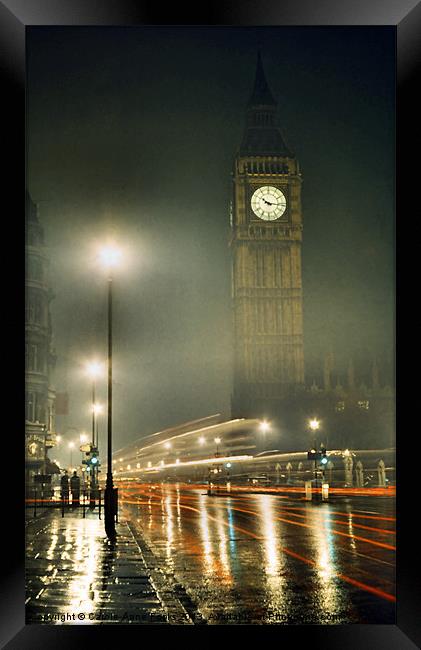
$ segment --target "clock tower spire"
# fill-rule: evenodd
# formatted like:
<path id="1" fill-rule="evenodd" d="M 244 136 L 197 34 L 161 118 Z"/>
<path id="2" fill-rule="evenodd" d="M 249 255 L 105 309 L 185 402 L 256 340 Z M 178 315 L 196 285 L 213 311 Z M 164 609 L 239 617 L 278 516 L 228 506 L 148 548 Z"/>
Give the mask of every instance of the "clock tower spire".
<path id="1" fill-rule="evenodd" d="M 240 154 L 244 156 L 253 154 L 258 155 L 283 155 L 292 157 L 293 155 L 286 145 L 280 130 L 277 113 L 277 104 L 269 88 L 264 72 L 259 51 L 257 63 L 254 86 L 247 106 L 246 121 L 246 125 L 240 149 Z"/>
<path id="2" fill-rule="evenodd" d="M 233 417 L 276 415 L 281 409 L 281 401 L 294 389 L 304 386 L 301 256 L 302 226 L 301 201 L 301 175 L 297 159 L 285 142 L 279 127 L 276 102 L 268 86 L 259 52 L 254 85 L 246 110 L 246 123 L 242 141 L 234 162 L 231 228 L 233 317 L 234 323 L 234 386 L 232 404 Z"/>

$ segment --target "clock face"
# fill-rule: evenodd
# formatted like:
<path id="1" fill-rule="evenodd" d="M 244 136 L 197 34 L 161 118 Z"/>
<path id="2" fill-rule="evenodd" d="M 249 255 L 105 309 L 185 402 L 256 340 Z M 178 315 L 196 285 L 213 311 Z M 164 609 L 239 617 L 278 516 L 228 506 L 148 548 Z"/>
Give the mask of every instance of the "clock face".
<path id="1" fill-rule="evenodd" d="M 277 219 L 286 211 L 286 197 L 280 189 L 272 186 L 262 186 L 253 193 L 251 200 L 251 206 L 255 215 L 261 219 L 267 221 L 272 221 Z"/>

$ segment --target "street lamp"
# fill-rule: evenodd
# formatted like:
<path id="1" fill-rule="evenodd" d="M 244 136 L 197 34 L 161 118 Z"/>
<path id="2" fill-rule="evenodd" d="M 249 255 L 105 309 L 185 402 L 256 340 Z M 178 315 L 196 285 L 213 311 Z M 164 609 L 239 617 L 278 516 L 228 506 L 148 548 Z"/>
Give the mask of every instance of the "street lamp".
<path id="1" fill-rule="evenodd" d="M 315 431 L 319 429 L 320 427 L 320 422 L 317 418 L 313 418 L 309 420 L 309 426 L 311 430 Z"/>
<path id="2" fill-rule="evenodd" d="M 315 451 L 317 451 L 316 431 L 318 431 L 320 427 L 320 422 L 317 418 L 313 418 L 309 420 L 309 426 L 311 430 L 314 434 L 315 435 L 314 442 Z"/>
<path id="3" fill-rule="evenodd" d="M 265 420 L 263 420 L 259 425 L 259 430 L 263 433 L 267 433 L 270 429 L 270 423 Z"/>
<path id="4" fill-rule="evenodd" d="M 114 540 L 116 536 L 115 525 L 116 506 L 114 496 L 113 478 L 112 469 L 112 288 L 113 282 L 112 271 L 114 267 L 118 266 L 121 258 L 121 251 L 112 246 L 107 246 L 101 250 L 100 257 L 103 267 L 107 270 L 108 278 L 108 404 L 107 435 L 107 474 L 104 498 L 105 512 L 105 530 L 108 538 Z"/>
<path id="5" fill-rule="evenodd" d="M 314 434 L 314 451 L 317 452 L 317 446 L 316 431 L 318 431 L 320 427 L 320 422 L 317 418 L 313 418 L 309 420 L 309 426 L 311 430 Z M 314 478 L 317 479 L 317 462 L 318 461 L 314 460 Z"/>

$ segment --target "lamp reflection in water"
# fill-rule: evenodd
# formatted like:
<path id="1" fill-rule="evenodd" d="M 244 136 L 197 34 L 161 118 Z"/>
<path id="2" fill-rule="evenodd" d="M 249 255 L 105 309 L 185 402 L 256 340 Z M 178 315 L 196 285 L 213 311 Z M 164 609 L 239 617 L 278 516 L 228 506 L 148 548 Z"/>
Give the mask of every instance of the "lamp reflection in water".
<path id="1" fill-rule="evenodd" d="M 267 495 L 261 495 L 258 501 L 259 521 L 263 522 L 262 531 L 264 538 L 261 543 L 263 554 L 263 569 L 266 577 L 267 591 L 267 607 L 269 619 L 272 614 L 287 614 L 286 610 L 285 589 L 286 591 L 285 579 L 281 573 L 289 559 L 283 554 L 281 563 L 280 549 L 283 545 L 282 540 L 283 529 L 280 530 L 281 522 L 276 521 L 276 514 L 274 504 L 274 497 Z"/>
<path id="2" fill-rule="evenodd" d="M 208 503 L 204 495 L 200 494 L 199 497 L 200 521 L 200 527 L 203 549 L 203 559 L 204 571 L 206 575 L 212 575 L 213 571 L 212 552 L 212 546 L 210 541 L 209 526 L 207 508 Z"/>
<path id="3" fill-rule="evenodd" d="M 220 579 L 221 583 L 228 585 L 232 583 L 231 570 L 229 557 L 227 547 L 228 543 L 228 539 L 226 531 L 225 513 L 219 511 L 218 515 L 217 526 L 219 542 L 218 547 L 219 553 Z"/>
<path id="4" fill-rule="evenodd" d="M 320 622 L 325 617 L 334 616 L 338 613 L 339 605 L 339 592 L 335 575 L 336 553 L 333 541 L 332 524 L 328 517 L 320 518 L 316 515 L 316 521 L 311 521 L 314 527 L 314 548 L 311 555 L 315 558 L 318 581 L 317 589 L 315 590 L 319 612 Z"/>
<path id="5" fill-rule="evenodd" d="M 101 540 L 98 536 L 96 521 L 92 521 L 87 519 L 78 521 L 78 528 L 75 537 L 70 540 L 76 546 L 75 563 L 71 574 L 72 576 L 68 588 L 68 612 L 81 611 L 88 614 L 96 609 L 95 594 L 92 587 L 94 583 L 96 574 L 98 570 L 98 561 L 101 551 Z"/>
<path id="6" fill-rule="evenodd" d="M 173 530 L 174 526 L 173 522 L 172 503 L 172 497 L 170 493 L 165 499 L 166 529 L 165 533 L 166 545 L 166 552 L 168 563 L 172 569 L 174 565 L 172 556 L 173 538 Z"/>
<path id="7" fill-rule="evenodd" d="M 181 516 L 180 497 L 180 490 L 178 485 L 177 484 L 176 490 L 177 500 L 176 498 L 177 519 L 177 529 L 181 536 L 182 533 L 182 520 Z"/>

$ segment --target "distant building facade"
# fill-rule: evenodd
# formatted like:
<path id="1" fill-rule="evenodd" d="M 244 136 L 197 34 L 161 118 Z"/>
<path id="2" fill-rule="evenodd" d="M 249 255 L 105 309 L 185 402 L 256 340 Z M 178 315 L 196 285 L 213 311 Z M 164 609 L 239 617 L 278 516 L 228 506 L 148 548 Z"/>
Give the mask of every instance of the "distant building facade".
<path id="1" fill-rule="evenodd" d="M 50 309 L 50 303 L 53 297 L 48 280 L 49 261 L 46 253 L 43 229 L 38 218 L 37 208 L 27 191 L 26 198 L 26 240 L 25 244 L 26 260 L 25 287 L 26 291 L 25 300 L 25 441 L 26 478 L 27 485 L 33 481 L 34 474 L 50 474 L 54 467 L 48 457 L 48 449 L 55 445 L 55 393 L 52 383 L 52 375 L 55 363 L 55 355 L 52 345 L 52 329 Z"/>
<path id="2" fill-rule="evenodd" d="M 369 448 L 378 445 L 389 447 L 395 447 L 395 395 L 388 372 L 383 368 L 379 369 L 376 360 L 366 359 L 362 366 L 356 364 L 350 359 L 347 368 L 339 369 L 336 364 L 334 354 L 330 351 L 320 363 L 317 377 L 308 378 L 304 402 L 312 416 L 321 418 L 323 442 L 330 441 L 338 446 L 349 446 L 363 448 L 365 444 Z"/>

